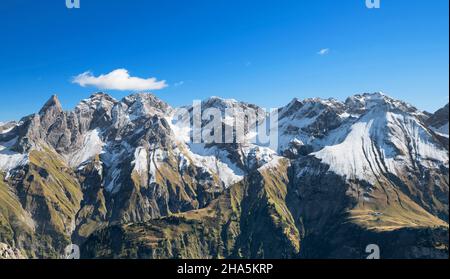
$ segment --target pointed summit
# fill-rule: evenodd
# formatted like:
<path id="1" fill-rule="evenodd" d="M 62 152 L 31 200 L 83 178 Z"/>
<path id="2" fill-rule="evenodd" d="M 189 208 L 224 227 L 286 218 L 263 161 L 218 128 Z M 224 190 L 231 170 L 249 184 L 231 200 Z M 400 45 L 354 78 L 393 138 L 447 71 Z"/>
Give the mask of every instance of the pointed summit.
<path id="1" fill-rule="evenodd" d="M 60 102 L 57 96 L 56 95 L 52 95 L 50 98 L 44 105 L 39 112 L 39 115 L 43 115 L 47 113 L 50 110 L 55 111 L 60 113 L 64 111 L 63 110 Z"/>

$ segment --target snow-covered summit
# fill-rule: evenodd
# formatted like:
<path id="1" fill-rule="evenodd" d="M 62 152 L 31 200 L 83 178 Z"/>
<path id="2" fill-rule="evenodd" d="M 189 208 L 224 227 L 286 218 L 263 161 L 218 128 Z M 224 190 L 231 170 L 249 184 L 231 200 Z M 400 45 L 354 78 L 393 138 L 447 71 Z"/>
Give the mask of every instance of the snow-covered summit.
<path id="1" fill-rule="evenodd" d="M 407 103 L 393 98 L 381 92 L 374 93 L 365 93 L 361 95 L 359 94 L 348 98 L 345 102 L 346 108 L 349 113 L 355 113 L 360 114 L 372 109 L 387 110 L 394 110 L 406 112 L 413 114 L 419 117 L 425 117 L 424 113 L 413 106 Z"/>
<path id="2" fill-rule="evenodd" d="M 169 105 L 153 95 L 148 93 L 138 93 L 126 97 L 122 99 L 121 103 L 125 104 L 127 108 L 126 109 L 127 114 L 130 116 L 130 119 L 138 119 L 138 118 L 152 115 L 157 114 L 161 115 L 165 114 L 169 114 L 172 109 Z"/>
<path id="3" fill-rule="evenodd" d="M 380 93 L 357 95 L 346 100 L 347 113 L 359 115 L 358 117 L 344 121 L 338 128 L 332 130 L 317 142 L 322 148 L 313 154 L 329 166 L 333 172 L 351 179 L 367 180 L 374 183 L 378 176 L 389 174 L 399 175 L 415 168 L 419 165 L 423 168 L 433 168 L 448 167 L 448 151 L 434 135 L 423 121 L 425 115 L 412 106 L 404 102 L 396 100 Z"/>
<path id="4" fill-rule="evenodd" d="M 407 103 L 400 101 L 379 92 L 355 95 L 342 102 L 331 98 L 327 99 L 313 98 L 302 100 L 295 98 L 288 104 L 278 110 L 279 147 L 274 151 L 279 155 L 284 155 L 286 150 L 294 147 L 302 151 L 291 150 L 291 154 L 313 154 L 341 175 L 365 177 L 368 169 L 375 175 L 377 170 L 373 168 L 371 160 L 383 161 L 382 171 L 397 172 L 397 165 L 412 166 L 419 164 L 426 166 L 448 163 L 448 150 L 442 147 L 442 142 L 434 136 L 449 122 L 442 123 L 445 119 L 445 109 L 435 116 L 430 117 Z M 146 93 L 133 94 L 118 101 L 105 93 L 99 92 L 80 102 L 73 111 L 64 112 L 56 96 L 52 96 L 37 115 L 29 117 L 24 123 L 11 125 L 17 132 L 12 131 L 11 127 L 5 128 L 8 124 L 0 125 L 0 138 L 13 151 L 23 155 L 33 146 L 46 142 L 67 158 L 71 157 L 70 165 L 82 164 L 100 154 L 114 153 L 118 156 L 102 156 L 122 160 L 135 155 L 135 148 L 146 148 L 148 154 L 152 153 L 150 149 L 156 147 L 167 149 L 183 144 L 174 149 L 177 156 L 193 157 L 202 155 L 196 153 L 189 143 L 191 134 L 190 121 L 182 123 L 173 119 L 174 109 L 154 95 Z M 245 148 L 262 152 L 258 144 L 236 145 L 213 144 L 204 149 L 215 148 L 224 156 L 217 157 L 216 163 L 229 161 L 236 165 L 230 169 L 241 169 L 237 173 L 248 167 L 242 152 Z M 261 118 L 266 114 L 258 106 L 231 99 L 212 97 L 202 102 L 202 111 L 209 108 L 216 108 L 223 112 L 231 108 L 259 111 Z M 234 115 L 223 114 L 223 125 L 243 125 L 248 128 L 253 123 L 239 123 Z M 13 146 L 8 142 L 17 136 L 17 143 Z M 432 126 L 426 119 L 435 119 Z M 13 135 L 3 136 L 10 131 Z M 263 155 L 257 154 L 251 156 L 258 157 Z M 27 147 L 19 148 L 26 143 Z"/>
<path id="5" fill-rule="evenodd" d="M 99 92 L 92 95 L 87 99 L 82 100 L 76 107 L 75 110 L 85 111 L 88 110 L 95 110 L 101 108 L 107 110 L 117 103 L 117 100 L 107 94 L 102 92 Z"/>

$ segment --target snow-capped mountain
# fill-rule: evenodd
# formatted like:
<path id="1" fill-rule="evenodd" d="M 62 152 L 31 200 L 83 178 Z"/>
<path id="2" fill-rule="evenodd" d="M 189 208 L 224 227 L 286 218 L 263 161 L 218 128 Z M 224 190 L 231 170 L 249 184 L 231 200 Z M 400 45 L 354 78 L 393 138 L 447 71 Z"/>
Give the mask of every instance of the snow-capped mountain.
<path id="1" fill-rule="evenodd" d="M 319 159 L 324 163 L 329 165 L 332 171 L 349 179 L 369 180 L 371 182 L 383 172 L 397 173 L 402 172 L 404 167 L 414 167 L 418 164 L 425 168 L 437 168 L 441 165 L 448 166 L 448 152 L 433 132 L 434 128 L 425 124 L 426 114 L 405 103 L 393 99 L 380 93 L 357 95 L 349 98 L 343 103 L 333 100 L 307 100 L 303 102 L 295 100 L 282 110 L 281 126 L 283 142 L 294 143 L 306 145 L 310 145 L 311 155 Z M 285 145 L 281 144 L 281 152 Z M 294 107 L 294 112 L 289 114 Z"/>
<path id="2" fill-rule="evenodd" d="M 232 141 L 227 143 L 195 142 L 196 132 L 191 125 L 195 117 L 196 106 L 183 107 L 189 118 L 180 117 L 180 108 L 173 108 L 153 95 L 144 93 L 131 95 L 119 101 L 104 93 L 98 93 L 82 101 L 72 111 L 64 111 L 56 96 L 52 96 L 38 113 L 25 117 L 18 122 L 0 124 L 0 243 L 27 257 L 58 257 L 65 246 L 73 242 L 83 245 L 84 257 L 119 257 L 127 254 L 131 257 L 344 257 L 359 257 L 363 251 L 354 250 L 362 244 L 346 238 L 353 234 L 395 239 L 400 247 L 406 245 L 398 234 L 408 234 L 413 239 L 429 240 L 426 245 L 412 243 L 415 248 L 400 254 L 393 249 L 391 257 L 441 257 L 448 249 L 448 239 L 441 240 L 441 230 L 448 231 L 449 158 L 448 147 L 448 105 L 432 115 L 420 111 L 410 105 L 380 93 L 355 95 L 342 102 L 332 99 L 295 99 L 277 111 L 278 146 L 274 148 L 252 141 L 254 127 L 264 124 L 269 113 L 255 105 L 213 97 L 198 104 L 202 112 L 217 108 L 222 117 L 220 128 L 223 138 L 230 132 Z M 229 113 L 232 109 L 255 112 L 256 117 L 239 118 Z M 111 250 L 110 242 L 118 233 L 123 241 L 121 250 Z M 208 117 L 199 119 L 202 128 L 210 126 L 212 119 Z M 337 249 L 345 240 L 347 251 Z M 314 250 L 315 244 L 322 246 L 321 253 Z M 242 128 L 241 142 L 239 133 L 233 126 Z M 318 239 L 325 238 L 331 241 L 321 243 Z M 138 248 L 131 251 L 131 243 Z"/>

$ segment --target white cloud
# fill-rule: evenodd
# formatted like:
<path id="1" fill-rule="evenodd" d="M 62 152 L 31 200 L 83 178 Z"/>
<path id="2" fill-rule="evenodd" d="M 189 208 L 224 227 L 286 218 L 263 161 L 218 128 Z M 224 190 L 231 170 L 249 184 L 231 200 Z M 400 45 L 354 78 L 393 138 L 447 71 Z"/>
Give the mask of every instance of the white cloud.
<path id="1" fill-rule="evenodd" d="M 103 90 L 137 91 L 152 90 L 157 90 L 162 89 L 168 86 L 165 81 L 157 81 L 157 79 L 152 77 L 147 79 L 136 77 L 131 77 L 127 69 L 118 69 L 106 74 L 101 75 L 96 77 L 90 72 L 85 72 L 75 77 L 72 82 L 78 84 L 83 87 L 89 86 L 93 86 Z"/>
<path id="2" fill-rule="evenodd" d="M 330 53 L 330 49 L 328 48 L 323 48 L 325 49 L 321 49 L 317 54 L 322 56 L 326 55 Z"/>

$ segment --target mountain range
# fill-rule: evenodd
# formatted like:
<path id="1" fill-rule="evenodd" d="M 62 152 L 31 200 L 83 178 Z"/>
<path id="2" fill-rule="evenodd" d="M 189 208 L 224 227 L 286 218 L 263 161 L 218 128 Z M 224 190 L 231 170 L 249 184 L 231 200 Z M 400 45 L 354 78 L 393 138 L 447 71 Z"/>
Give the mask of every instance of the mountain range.
<path id="1" fill-rule="evenodd" d="M 0 123 L 0 258 L 62 258 L 66 247 L 71 244 L 79 245 L 81 258 L 140 258 L 151 259 L 174 258 L 256 258 L 367 258 L 366 246 L 374 244 L 380 247 L 381 258 L 448 258 L 449 186 L 449 104 L 433 114 L 421 111 L 409 104 L 380 93 L 367 93 L 350 97 L 343 102 L 332 99 L 294 99 L 287 105 L 278 109 L 278 147 L 273 148 L 257 143 L 193 143 L 190 123 L 176 118 L 176 109 L 151 94 L 141 93 L 128 96 L 119 101 L 104 93 L 97 93 L 79 103 L 72 111 L 64 111 L 57 97 L 53 95 L 38 113 L 27 116 L 16 122 Z M 213 107 L 224 113 L 229 108 L 262 111 L 257 105 L 213 97 L 200 103 L 203 111 Z M 240 120 L 225 118 L 223 127 Z M 255 123 L 246 118 L 244 126 L 251 127 Z M 186 111 L 192 112 L 192 106 L 185 106 Z"/>

